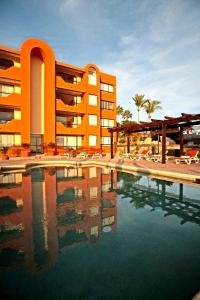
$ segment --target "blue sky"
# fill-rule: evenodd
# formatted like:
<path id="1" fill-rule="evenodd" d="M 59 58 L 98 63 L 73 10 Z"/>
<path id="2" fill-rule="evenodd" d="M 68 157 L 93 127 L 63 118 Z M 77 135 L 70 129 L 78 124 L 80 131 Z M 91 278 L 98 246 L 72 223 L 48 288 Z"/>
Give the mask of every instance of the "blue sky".
<path id="1" fill-rule="evenodd" d="M 29 37 L 35 37 L 43 39 L 50 44 L 56 54 L 56 59 L 74 65 L 83 66 L 89 63 L 94 63 L 99 66 L 102 71 L 114 74 L 117 78 L 117 103 L 133 112 L 133 118 L 136 119 L 136 111 L 131 97 L 137 93 L 145 94 L 146 98 L 157 99 L 162 102 L 163 109 L 154 114 L 153 118 L 161 118 L 165 115 L 178 116 L 181 112 L 190 113 L 200 113 L 200 0 L 61 0 L 0 0 L 0 44 L 19 49 L 23 40 Z M 142 119 L 146 120 L 146 114 L 142 112 Z"/>

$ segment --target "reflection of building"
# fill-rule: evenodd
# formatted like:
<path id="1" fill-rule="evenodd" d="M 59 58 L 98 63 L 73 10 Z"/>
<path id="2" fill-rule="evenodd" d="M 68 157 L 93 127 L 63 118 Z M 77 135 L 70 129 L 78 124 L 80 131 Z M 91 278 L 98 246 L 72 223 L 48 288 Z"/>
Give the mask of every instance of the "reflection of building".
<path id="1" fill-rule="evenodd" d="M 56 143 L 60 146 L 70 147 L 91 146 L 98 147 L 102 146 L 104 151 L 109 151 L 110 137 L 107 128 L 112 127 L 116 125 L 116 78 L 114 76 L 100 72 L 97 66 L 89 64 L 83 68 L 77 67 L 56 61 L 54 54 L 50 46 L 43 41 L 36 39 L 28 39 L 22 45 L 21 49 L 18 51 L 1 46 L 0 49 L 0 147 L 4 146 L 7 147 L 27 143 L 31 145 L 32 151 L 43 152 L 43 144 Z"/>
<path id="2" fill-rule="evenodd" d="M 0 261 L 6 266 L 12 266 L 16 264 L 22 264 L 33 271 L 48 268 L 55 263 L 59 249 L 75 246 L 81 243 L 96 243 L 100 238 L 103 230 L 106 228 L 113 231 L 116 230 L 116 219 L 117 215 L 116 206 L 116 171 L 93 167 L 89 168 L 56 168 L 34 169 L 29 173 L 4 174 L 0 176 L 0 252 Z"/>

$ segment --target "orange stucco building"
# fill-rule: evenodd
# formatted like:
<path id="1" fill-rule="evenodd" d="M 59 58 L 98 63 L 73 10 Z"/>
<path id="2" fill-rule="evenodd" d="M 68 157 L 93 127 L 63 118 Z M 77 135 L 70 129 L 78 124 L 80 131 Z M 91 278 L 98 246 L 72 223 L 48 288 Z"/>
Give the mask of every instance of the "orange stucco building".
<path id="1" fill-rule="evenodd" d="M 94 64 L 89 64 L 82 68 L 77 67 L 56 61 L 53 51 L 50 46 L 41 40 L 31 38 L 25 41 L 22 45 L 19 51 L 0 46 L 0 147 L 8 147 L 14 145 L 29 144 L 32 151 L 43 152 L 43 145 L 47 145 L 50 143 L 55 143 L 60 146 L 76 148 L 79 147 L 94 147 L 101 148 L 104 152 L 109 152 L 110 136 L 107 130 L 108 127 L 112 127 L 116 125 L 116 80 L 115 76 L 103 73 Z"/>

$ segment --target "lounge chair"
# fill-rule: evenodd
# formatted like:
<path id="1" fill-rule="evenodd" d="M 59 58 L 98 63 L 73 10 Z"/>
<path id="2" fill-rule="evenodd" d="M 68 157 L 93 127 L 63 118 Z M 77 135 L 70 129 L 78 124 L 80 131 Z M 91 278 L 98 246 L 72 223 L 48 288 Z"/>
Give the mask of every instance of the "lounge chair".
<path id="1" fill-rule="evenodd" d="M 60 154 L 60 158 L 68 158 L 68 159 L 72 157 L 72 154 L 70 153 L 62 153 L 64 154 Z"/>
<path id="2" fill-rule="evenodd" d="M 150 152 L 150 150 L 144 150 L 140 153 L 136 154 L 131 158 L 134 159 L 135 158 L 137 160 L 141 160 L 143 158 L 148 160 Z"/>
<path id="3" fill-rule="evenodd" d="M 150 156 L 149 159 L 150 160 L 157 163 L 158 162 L 162 162 L 162 154 L 154 154 Z M 166 161 L 168 161 L 169 157 L 168 155 L 167 157 L 168 151 L 167 149 L 165 157 Z"/>
<path id="4" fill-rule="evenodd" d="M 84 159 L 88 158 L 88 154 L 83 152 L 80 153 L 75 157 L 79 159 Z"/>
<path id="5" fill-rule="evenodd" d="M 98 158 L 102 158 L 102 156 L 103 158 L 102 153 L 95 153 L 92 155 L 92 159 Z"/>
<path id="6" fill-rule="evenodd" d="M 189 165 L 190 165 L 193 160 L 196 164 L 200 162 L 199 161 L 198 155 L 199 151 L 197 150 L 188 150 L 185 155 L 184 155 L 180 157 L 175 160 L 176 162 L 176 164 L 180 164 L 180 162 L 184 162 Z"/>
<path id="7" fill-rule="evenodd" d="M 120 159 L 122 159 L 126 160 L 130 159 L 131 155 L 130 153 L 122 153 L 124 154 L 120 155 Z"/>

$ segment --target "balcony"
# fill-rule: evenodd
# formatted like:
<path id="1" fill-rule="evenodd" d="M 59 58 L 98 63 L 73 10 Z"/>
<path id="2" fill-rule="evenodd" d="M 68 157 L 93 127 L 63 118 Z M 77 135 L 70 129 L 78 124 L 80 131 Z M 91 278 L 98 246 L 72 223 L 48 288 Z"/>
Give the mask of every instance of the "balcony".
<path id="1" fill-rule="evenodd" d="M 72 92 L 70 93 L 82 93 L 86 92 L 86 83 L 84 79 L 82 79 L 80 83 L 71 81 L 67 79 L 63 79 L 66 77 L 60 75 L 56 75 L 56 86 L 57 88 L 67 90 Z"/>
<path id="2" fill-rule="evenodd" d="M 115 104 L 116 98 L 116 93 L 114 92 L 111 93 L 107 92 L 101 90 L 101 100 L 106 101 L 114 102 Z"/>
<path id="3" fill-rule="evenodd" d="M 21 120 L 12 119 L 12 120 L 7 121 L 3 119 L 1 119 L 0 122 L 0 132 L 7 133 L 17 133 L 21 132 L 22 128 L 21 124 Z"/>
<path id="4" fill-rule="evenodd" d="M 22 99 L 20 94 L 12 93 L 14 94 L 8 94 L 6 98 L 4 93 L 4 97 L 0 92 L 0 105 L 16 107 L 21 107 L 22 105 Z"/>
<path id="5" fill-rule="evenodd" d="M 0 77 L 12 80 L 17 80 L 18 82 L 21 78 L 21 69 L 17 67 L 13 66 L 12 66 L 7 69 L 0 69 Z"/>
<path id="6" fill-rule="evenodd" d="M 56 121 L 56 134 L 63 135 L 85 135 L 86 133 L 86 118 L 83 118 L 82 122 L 79 126 L 79 124 L 67 124 L 66 122 L 66 126 L 62 121 Z"/>
<path id="7" fill-rule="evenodd" d="M 69 112 L 83 114 L 85 113 L 85 106 L 83 102 L 83 100 L 80 104 L 76 105 L 72 105 L 66 104 L 62 99 L 58 99 L 57 97 L 56 102 L 56 110 L 59 111 Z"/>

